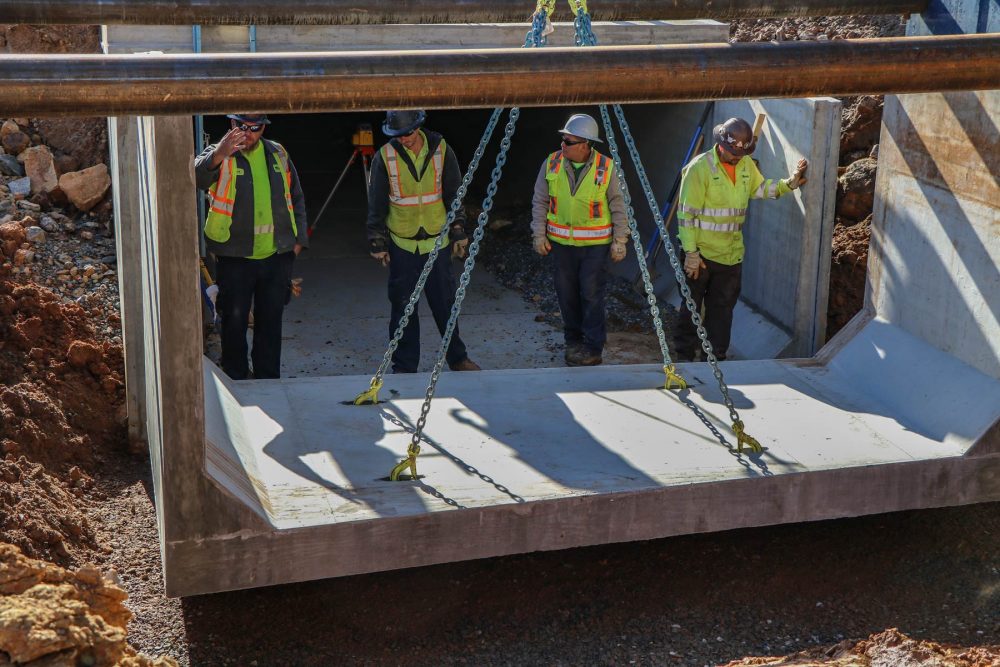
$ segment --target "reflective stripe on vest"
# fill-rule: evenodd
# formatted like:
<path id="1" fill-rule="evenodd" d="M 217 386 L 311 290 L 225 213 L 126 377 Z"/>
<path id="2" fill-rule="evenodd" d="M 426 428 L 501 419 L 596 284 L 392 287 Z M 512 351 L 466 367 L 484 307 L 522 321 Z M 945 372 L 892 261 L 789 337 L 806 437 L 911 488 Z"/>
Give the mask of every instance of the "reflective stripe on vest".
<path id="1" fill-rule="evenodd" d="M 390 142 L 385 147 L 385 161 L 388 173 L 389 183 L 389 197 L 391 205 L 400 206 L 417 206 L 434 203 L 442 200 L 443 192 L 442 193 L 443 155 L 442 144 L 438 145 L 431 159 L 433 171 L 433 178 L 434 190 L 429 193 L 405 193 L 401 183 L 399 168 L 399 153 Z"/>
<path id="2" fill-rule="evenodd" d="M 565 239 L 572 239 L 595 240 L 610 239 L 612 235 L 612 224 L 592 227 L 574 227 L 563 225 L 550 221 L 547 222 L 547 234 Z"/>
<path id="3" fill-rule="evenodd" d="M 218 180 L 209 189 L 211 201 L 204 228 L 204 233 L 207 238 L 218 243 L 224 243 L 230 240 L 230 227 L 233 215 L 236 193 L 236 156 L 225 158 L 220 166 L 220 174 Z M 274 170 L 281 174 L 284 187 L 284 196 L 290 220 L 293 236 L 297 237 L 297 229 L 291 192 L 291 173 L 288 155 L 284 147 L 277 143 L 261 139 L 265 146 L 271 146 L 275 156 Z M 273 231 L 273 224 L 272 230 L 260 231 L 255 228 L 255 234 Z"/>
<path id="4" fill-rule="evenodd" d="M 570 194 L 568 171 L 562 170 L 563 153 L 558 151 L 548 157 L 546 178 L 549 189 L 549 206 L 546 231 L 549 238 L 565 245 L 595 245 L 611 243 L 613 228 L 610 219 L 606 196 L 614 162 L 598 152 L 590 168 L 593 173 L 592 180 L 589 172 L 582 175 L 575 194 Z M 560 191 L 568 200 L 560 205 Z"/>

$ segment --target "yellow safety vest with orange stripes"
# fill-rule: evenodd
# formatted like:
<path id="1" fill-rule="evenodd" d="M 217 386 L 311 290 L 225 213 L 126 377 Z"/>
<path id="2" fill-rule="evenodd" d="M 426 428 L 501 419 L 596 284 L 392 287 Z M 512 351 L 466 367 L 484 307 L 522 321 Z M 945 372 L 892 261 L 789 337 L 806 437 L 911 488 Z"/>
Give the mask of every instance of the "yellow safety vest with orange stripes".
<path id="1" fill-rule="evenodd" d="M 236 194 L 236 157 L 232 156 L 222 161 L 218 180 L 209 188 L 210 198 L 210 207 L 206 219 L 204 230 L 206 238 L 218 243 L 226 243 L 231 237 L 231 227 Z M 291 221 L 293 236 L 297 236 L 297 232 L 291 193 L 291 175 L 287 151 L 278 143 L 261 139 L 272 149 L 274 159 L 273 169 L 281 174 L 285 199 Z M 267 233 L 263 230 L 254 230 L 254 233 Z"/>
<path id="2" fill-rule="evenodd" d="M 401 248 L 410 252 L 429 253 L 434 246 L 435 238 L 442 230 L 447 214 L 444 204 L 442 184 L 446 143 L 442 138 L 430 158 L 430 163 L 417 180 L 390 141 L 379 150 L 388 173 L 389 195 L 389 211 L 386 224 L 393 242 Z M 447 237 L 442 243 L 448 243 Z M 419 235 L 427 238 L 418 239 Z M 427 140 L 425 135 L 424 140 L 426 146 Z M 425 234 L 420 233 L 422 228 Z"/>
<path id="3" fill-rule="evenodd" d="M 563 245 L 584 246 L 608 244 L 612 243 L 612 224 L 607 199 L 607 193 L 614 164 L 610 158 L 594 151 L 594 159 L 586 173 L 581 174 L 576 192 L 572 194 L 567 170 L 573 166 L 566 163 L 561 151 L 551 153 L 547 160 L 546 177 L 549 193 L 549 208 L 547 214 L 547 239 Z"/>

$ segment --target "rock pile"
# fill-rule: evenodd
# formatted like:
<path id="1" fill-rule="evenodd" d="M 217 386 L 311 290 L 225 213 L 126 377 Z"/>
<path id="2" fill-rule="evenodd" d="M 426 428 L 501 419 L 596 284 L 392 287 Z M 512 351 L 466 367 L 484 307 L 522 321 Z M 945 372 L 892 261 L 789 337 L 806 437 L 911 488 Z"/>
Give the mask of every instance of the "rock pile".
<path id="1" fill-rule="evenodd" d="M 126 626 L 132 615 L 124 605 L 127 595 L 116 583 L 90 565 L 69 571 L 55 565 L 26 557 L 14 546 L 0 543 L 0 663 L 18 665 L 45 665 L 51 667 L 86 665 L 93 667 L 176 667 L 178 663 L 169 657 L 151 658 L 132 649 L 126 641 Z"/>

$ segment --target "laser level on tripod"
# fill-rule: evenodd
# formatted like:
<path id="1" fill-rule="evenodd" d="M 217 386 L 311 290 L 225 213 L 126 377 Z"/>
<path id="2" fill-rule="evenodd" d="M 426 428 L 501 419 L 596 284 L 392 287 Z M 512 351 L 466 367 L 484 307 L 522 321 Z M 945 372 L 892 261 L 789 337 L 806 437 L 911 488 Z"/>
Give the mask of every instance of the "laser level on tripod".
<path id="1" fill-rule="evenodd" d="M 352 164 L 360 157 L 364 174 L 366 198 L 370 179 L 370 172 L 371 164 L 375 151 L 373 130 L 370 124 L 365 123 L 358 125 L 351 138 L 354 149 L 351 155 L 332 188 L 320 210 L 307 230 L 307 235 L 311 237 L 322 216 Z"/>

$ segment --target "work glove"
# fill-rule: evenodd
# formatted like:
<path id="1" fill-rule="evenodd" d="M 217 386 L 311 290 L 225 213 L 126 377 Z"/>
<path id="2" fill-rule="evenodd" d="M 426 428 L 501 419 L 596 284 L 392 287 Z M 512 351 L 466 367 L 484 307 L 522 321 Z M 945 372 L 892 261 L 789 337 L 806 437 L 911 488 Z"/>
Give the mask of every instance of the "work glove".
<path id="1" fill-rule="evenodd" d="M 794 172 L 786 181 L 786 183 L 790 189 L 794 190 L 808 182 L 805 176 L 808 167 L 808 163 L 806 159 L 800 159 Z"/>
<path id="2" fill-rule="evenodd" d="M 612 262 L 616 263 L 621 261 L 626 257 L 627 249 L 625 242 L 615 240 L 612 243 L 610 249 L 610 255 Z"/>
<path id="3" fill-rule="evenodd" d="M 693 280 L 697 280 L 701 271 L 707 268 L 698 251 L 686 252 L 684 263 L 684 272 Z"/>
<path id="4" fill-rule="evenodd" d="M 534 251 L 541 256 L 546 256 L 551 250 L 551 245 L 547 238 L 543 236 L 539 237 L 535 237 L 533 243 Z"/>
<path id="5" fill-rule="evenodd" d="M 463 239 L 455 240 L 452 244 L 452 258 L 462 259 L 466 257 L 469 243 L 468 237 Z"/>

